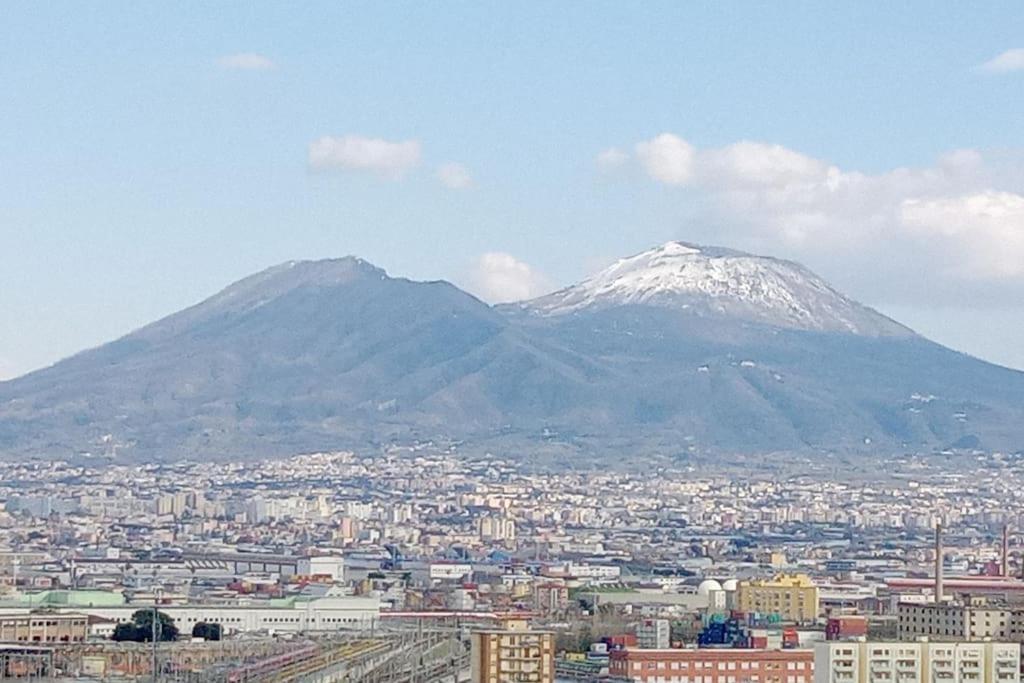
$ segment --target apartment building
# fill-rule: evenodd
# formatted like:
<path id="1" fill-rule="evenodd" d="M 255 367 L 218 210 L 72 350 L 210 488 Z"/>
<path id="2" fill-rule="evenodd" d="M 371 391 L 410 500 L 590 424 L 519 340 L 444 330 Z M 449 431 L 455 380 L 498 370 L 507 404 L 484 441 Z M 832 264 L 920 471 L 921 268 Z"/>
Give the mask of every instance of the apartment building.
<path id="1" fill-rule="evenodd" d="M 898 637 L 902 640 L 912 640 L 922 637 L 937 640 L 970 641 L 988 639 L 995 641 L 1019 642 L 1024 639 L 1024 610 L 988 602 L 983 598 L 974 597 L 958 603 L 922 603 L 900 602 L 897 606 Z"/>
<path id="2" fill-rule="evenodd" d="M 1020 683 L 1020 646 L 1016 644 L 985 642 L 871 642 L 862 641 L 829 641 L 817 643 L 814 650 L 814 683 Z"/>
<path id="3" fill-rule="evenodd" d="M 670 645 L 670 622 L 666 619 L 645 619 L 637 625 L 636 630 L 637 643 L 640 648 L 651 649 L 667 649 Z"/>
<path id="4" fill-rule="evenodd" d="M 569 589 L 565 584 L 553 582 L 545 582 L 536 585 L 534 589 L 535 599 L 535 608 L 540 612 L 545 614 L 559 613 L 569 608 Z"/>
<path id="5" fill-rule="evenodd" d="M 650 650 L 629 648 L 610 653 L 609 673 L 612 677 L 641 683 L 813 683 L 814 652 L 810 650 L 718 649 L 668 649 Z"/>
<path id="6" fill-rule="evenodd" d="M 819 611 L 819 589 L 809 577 L 803 574 L 788 575 L 782 574 L 772 578 L 744 581 L 739 583 L 737 593 L 737 608 L 744 612 L 752 612 L 769 615 L 778 615 L 781 619 L 801 623 L 813 622 L 817 619 Z"/>
<path id="7" fill-rule="evenodd" d="M 525 622 L 515 621 L 506 623 L 504 628 L 477 631 L 471 634 L 471 679 L 472 683 L 554 683 L 554 636 L 552 632 L 530 630 Z"/>
<path id="8" fill-rule="evenodd" d="M 478 533 L 482 541 L 514 541 L 516 537 L 516 526 L 513 519 L 501 517 L 493 517 L 487 516 L 478 519 Z"/>

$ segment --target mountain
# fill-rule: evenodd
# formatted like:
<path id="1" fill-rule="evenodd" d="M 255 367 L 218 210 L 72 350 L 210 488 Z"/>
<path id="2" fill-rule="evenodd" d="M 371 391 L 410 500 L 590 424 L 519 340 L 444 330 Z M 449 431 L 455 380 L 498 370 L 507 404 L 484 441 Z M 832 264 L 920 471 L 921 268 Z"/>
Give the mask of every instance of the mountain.
<path id="1" fill-rule="evenodd" d="M 812 272 L 793 262 L 757 256 L 726 249 L 702 247 L 681 242 L 670 242 L 662 246 L 619 261 L 585 281 L 524 304 L 525 308 L 547 315 L 562 315 L 586 310 L 605 309 L 631 305 L 643 305 L 688 311 L 701 316 L 713 316 L 766 324 L 783 328 L 847 333 L 870 336 L 908 336 L 911 331 L 876 312 L 845 297 Z"/>
<path id="2" fill-rule="evenodd" d="M 882 315 L 847 298 L 799 264 L 727 250 L 673 242 L 620 261 L 583 282 L 532 301 L 493 308 L 446 282 L 417 282 L 394 277 L 357 258 L 283 264 L 246 278 L 203 302 L 107 344 L 18 379 L 0 383 L 0 455 L 58 457 L 89 453 L 139 460 L 264 457 L 330 449 L 375 450 L 394 443 L 459 441 L 461 450 L 577 457 L 795 452 L 884 454 L 952 448 L 1018 451 L 1024 444 L 1024 374 L 986 363 L 932 343 Z"/>

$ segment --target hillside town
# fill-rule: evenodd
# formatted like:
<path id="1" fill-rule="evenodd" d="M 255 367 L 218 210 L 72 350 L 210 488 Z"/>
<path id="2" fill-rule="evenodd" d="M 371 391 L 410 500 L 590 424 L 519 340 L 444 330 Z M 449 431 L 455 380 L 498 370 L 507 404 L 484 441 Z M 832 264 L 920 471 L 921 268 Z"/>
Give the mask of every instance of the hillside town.
<path id="1" fill-rule="evenodd" d="M 841 482 L 833 477 L 835 467 L 786 462 L 741 479 L 710 463 L 653 461 L 629 467 L 565 471 L 518 465 L 511 459 L 467 457 L 418 446 L 369 457 L 331 452 L 250 464 L 194 463 L 151 465 L 29 462 L 1 464 L 0 479 L 0 639 L 6 676 L 57 673 L 113 680 L 165 675 L 167 680 L 226 680 L 249 667 L 265 667 L 266 680 L 284 680 L 301 643 L 326 667 L 344 665 L 366 680 L 536 681 L 591 680 L 685 683 L 897 683 L 1018 681 L 1024 629 L 1024 527 L 1020 463 L 1008 456 L 961 457 L 957 468 L 942 456 L 903 458 L 883 472 L 852 463 Z M 432 678 L 421 678 L 410 661 L 441 652 Z M 405 652 L 405 662 L 382 667 L 383 652 Z"/>

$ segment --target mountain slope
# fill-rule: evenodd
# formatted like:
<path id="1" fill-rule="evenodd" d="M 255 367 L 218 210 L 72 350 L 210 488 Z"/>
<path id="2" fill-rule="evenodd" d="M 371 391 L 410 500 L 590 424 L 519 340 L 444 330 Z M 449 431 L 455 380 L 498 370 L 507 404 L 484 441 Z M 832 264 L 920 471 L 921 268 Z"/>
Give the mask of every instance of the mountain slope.
<path id="1" fill-rule="evenodd" d="M 412 439 L 420 426 L 435 434 L 449 418 L 466 428 L 496 420 L 475 374 L 488 365 L 512 367 L 526 381 L 535 356 L 544 354 L 509 328 L 507 321 L 488 306 L 445 282 L 420 283 L 389 278 L 381 271 L 355 259 L 282 265 L 237 283 L 203 303 L 144 328 L 121 339 L 0 387 L 0 449 L 66 454 L 80 450 L 104 451 L 116 444 L 125 452 L 170 457 L 206 451 L 240 456 L 359 445 L 392 438 Z M 570 364 L 550 362 L 558 371 L 535 379 L 538 387 L 577 371 Z M 449 396 L 435 395 L 450 384 L 460 387 Z"/>
<path id="2" fill-rule="evenodd" d="M 876 453 L 956 447 L 1016 450 L 1024 446 L 1024 375 L 945 349 L 846 297 L 798 264 L 724 250 L 671 243 L 620 262 L 582 283 L 524 304 L 492 308 L 449 284 L 392 278 L 372 265 L 355 258 L 283 264 L 240 281 L 202 303 L 52 367 L 0 385 L 0 455 L 63 457 L 83 452 L 149 460 L 189 457 L 257 457 L 336 448 L 370 449 L 418 439 L 465 440 L 464 449 L 527 453 L 542 449 L 587 456 L 657 453 L 735 453 L 817 451 Z"/>

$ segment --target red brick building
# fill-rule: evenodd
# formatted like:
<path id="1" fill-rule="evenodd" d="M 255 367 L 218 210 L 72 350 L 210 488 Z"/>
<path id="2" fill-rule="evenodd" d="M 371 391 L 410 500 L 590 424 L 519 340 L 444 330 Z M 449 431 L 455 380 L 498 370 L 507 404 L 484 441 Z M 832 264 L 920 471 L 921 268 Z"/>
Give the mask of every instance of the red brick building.
<path id="1" fill-rule="evenodd" d="M 627 649 L 611 652 L 609 670 L 610 676 L 646 683 L 813 683 L 814 654 L 812 650 L 703 649 L 662 649 L 656 650 Z"/>

